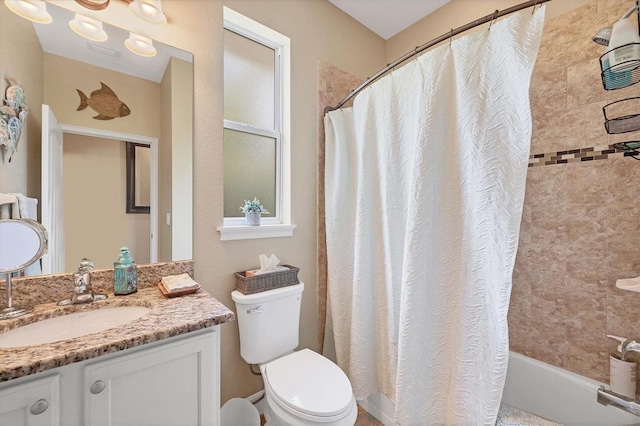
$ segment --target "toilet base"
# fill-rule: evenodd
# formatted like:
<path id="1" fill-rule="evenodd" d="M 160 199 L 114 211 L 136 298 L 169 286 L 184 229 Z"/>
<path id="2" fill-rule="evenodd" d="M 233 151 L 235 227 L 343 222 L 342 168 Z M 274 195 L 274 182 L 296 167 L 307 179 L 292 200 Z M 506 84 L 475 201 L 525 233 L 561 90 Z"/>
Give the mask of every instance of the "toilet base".
<path id="1" fill-rule="evenodd" d="M 301 419 L 284 410 L 274 401 L 272 396 L 265 392 L 264 414 L 266 421 L 266 426 L 298 426 L 302 425 L 311 426 L 350 426 L 354 425 L 358 414 L 357 404 L 354 397 L 349 409 L 342 418 L 336 419 L 330 422 L 314 421 L 307 419 Z"/>

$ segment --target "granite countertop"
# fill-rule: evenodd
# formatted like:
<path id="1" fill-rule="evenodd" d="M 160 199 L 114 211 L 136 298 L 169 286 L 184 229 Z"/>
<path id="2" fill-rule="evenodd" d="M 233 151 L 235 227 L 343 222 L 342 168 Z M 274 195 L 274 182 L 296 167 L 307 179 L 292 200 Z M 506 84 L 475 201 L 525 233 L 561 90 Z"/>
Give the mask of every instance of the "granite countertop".
<path id="1" fill-rule="evenodd" d="M 3 333 L 26 324 L 70 313 L 109 307 L 128 306 L 143 306 L 152 309 L 147 314 L 128 324 L 97 333 L 59 342 L 26 347 L 0 348 L 0 382 L 6 381 L 119 351 L 224 323 L 235 319 L 234 313 L 201 288 L 195 293 L 178 297 L 166 298 L 156 286 L 139 289 L 135 294 L 124 296 L 115 296 L 111 293 L 106 300 L 84 304 L 60 307 L 53 303 L 37 305 L 32 313 L 13 319 L 0 321 L 0 340 Z"/>

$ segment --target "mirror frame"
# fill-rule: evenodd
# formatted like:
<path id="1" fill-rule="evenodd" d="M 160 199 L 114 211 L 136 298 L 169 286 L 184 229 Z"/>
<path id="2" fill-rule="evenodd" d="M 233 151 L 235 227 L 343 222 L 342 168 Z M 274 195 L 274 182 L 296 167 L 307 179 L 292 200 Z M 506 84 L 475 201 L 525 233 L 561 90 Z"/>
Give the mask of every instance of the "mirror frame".
<path id="1" fill-rule="evenodd" d="M 149 145 L 131 142 L 126 142 L 126 213 L 141 214 L 150 214 L 150 206 L 136 205 L 136 148 L 140 147 L 149 149 Z"/>

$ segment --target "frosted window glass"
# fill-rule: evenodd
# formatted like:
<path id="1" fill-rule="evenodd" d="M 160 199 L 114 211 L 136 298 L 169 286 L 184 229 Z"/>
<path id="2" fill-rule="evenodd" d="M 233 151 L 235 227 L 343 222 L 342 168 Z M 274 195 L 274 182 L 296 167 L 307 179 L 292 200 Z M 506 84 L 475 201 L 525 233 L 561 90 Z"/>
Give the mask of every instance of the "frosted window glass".
<path id="1" fill-rule="evenodd" d="M 276 193 L 276 140 L 272 138 L 240 132 L 224 128 L 224 217 L 245 217 L 239 208 L 245 199 L 252 199 L 256 196 L 271 214 L 264 217 L 273 217 L 277 214 L 275 205 Z"/>
<path id="2" fill-rule="evenodd" d="M 259 128 L 275 130 L 275 50 L 225 29 L 224 34 L 224 119 L 251 125 Z"/>

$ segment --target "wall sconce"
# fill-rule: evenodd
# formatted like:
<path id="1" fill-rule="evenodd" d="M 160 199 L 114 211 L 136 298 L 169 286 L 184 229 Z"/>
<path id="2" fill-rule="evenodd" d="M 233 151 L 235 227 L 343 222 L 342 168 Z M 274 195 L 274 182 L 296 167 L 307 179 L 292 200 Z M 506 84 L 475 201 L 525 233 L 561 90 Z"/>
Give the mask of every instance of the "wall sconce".
<path id="1" fill-rule="evenodd" d="M 130 11 L 139 18 L 147 22 L 155 24 L 164 24 L 168 21 L 162 10 L 161 4 L 161 0 L 133 0 L 129 5 Z"/>
<path id="2" fill-rule="evenodd" d="M 132 52 L 138 55 L 146 57 L 151 57 L 155 56 L 157 52 L 155 48 L 151 39 L 134 33 L 130 33 L 130 37 L 125 41 L 125 46 Z"/>
<path id="3" fill-rule="evenodd" d="M 74 19 L 69 22 L 69 26 L 74 32 L 83 37 L 90 40 L 99 42 L 106 41 L 108 37 L 105 31 L 104 31 L 102 22 L 76 13 Z"/>
<path id="4" fill-rule="evenodd" d="M 5 4 L 11 11 L 24 18 L 37 23 L 47 24 L 52 22 L 52 18 L 46 9 L 46 3 L 42 0 L 5 0 Z"/>

